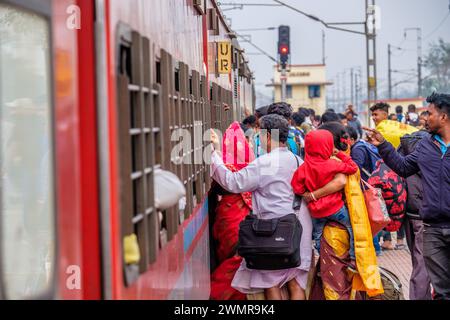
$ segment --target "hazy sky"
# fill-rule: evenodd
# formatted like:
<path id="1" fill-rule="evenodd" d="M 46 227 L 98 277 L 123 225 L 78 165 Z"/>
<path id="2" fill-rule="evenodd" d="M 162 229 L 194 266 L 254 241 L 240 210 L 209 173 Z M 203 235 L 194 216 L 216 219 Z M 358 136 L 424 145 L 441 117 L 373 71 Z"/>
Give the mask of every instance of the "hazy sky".
<path id="1" fill-rule="evenodd" d="M 233 29 L 277 27 L 282 24 L 291 25 L 292 64 L 313 64 L 322 62 L 322 29 L 326 32 L 327 75 L 329 80 L 336 82 L 337 74 L 346 81 L 348 96 L 350 95 L 350 67 L 361 67 L 365 80 L 366 66 L 366 45 L 365 36 L 326 29 L 320 24 L 284 7 L 246 7 L 242 10 L 224 11 L 225 16 L 231 20 Z M 377 47 L 379 90 L 381 94 L 387 90 L 387 47 L 389 43 L 407 49 L 402 51 L 394 50 L 392 60 L 392 69 L 405 72 L 394 74 L 394 83 L 412 78 L 417 69 L 417 37 L 415 31 L 409 31 L 406 41 L 404 37 L 404 28 L 421 27 L 423 35 L 423 53 L 427 53 L 431 42 L 435 41 L 440 37 L 450 42 L 450 0 L 377 0 L 376 4 L 381 8 L 381 28 L 378 32 Z M 289 4 L 318 17 L 327 22 L 365 21 L 365 0 L 284 0 Z M 264 86 L 273 78 L 272 61 L 261 55 L 250 55 L 251 67 L 255 72 L 256 80 L 256 89 L 270 97 L 272 89 Z M 252 35 L 252 41 L 275 57 L 278 31 L 238 32 Z M 221 3 L 275 3 L 270 0 L 222 0 Z M 417 79 L 412 79 L 409 85 L 399 85 L 395 93 L 400 94 L 402 89 L 417 88 Z M 248 53 L 254 53 L 258 51 L 247 44 L 241 43 Z M 436 31 L 436 29 L 447 15 L 445 22 Z M 362 26 L 355 26 L 354 28 L 362 30 Z M 332 93 L 333 88 L 329 88 L 329 93 Z M 228 5 L 222 9 L 229 9 Z M 363 93 L 366 98 L 365 87 Z M 344 83 L 340 80 L 342 87 Z"/>

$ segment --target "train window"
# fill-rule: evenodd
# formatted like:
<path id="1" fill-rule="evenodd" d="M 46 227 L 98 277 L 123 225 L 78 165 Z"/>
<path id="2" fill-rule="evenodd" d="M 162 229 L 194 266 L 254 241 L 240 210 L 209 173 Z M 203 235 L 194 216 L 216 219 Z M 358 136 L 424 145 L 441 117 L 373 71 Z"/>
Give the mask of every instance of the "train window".
<path id="1" fill-rule="evenodd" d="M 217 12 L 215 8 L 211 8 L 207 10 L 207 14 L 208 30 L 210 30 L 214 31 L 213 35 L 214 33 L 215 35 L 215 31 L 220 27 L 218 25 Z"/>
<path id="2" fill-rule="evenodd" d="M 161 168 L 164 162 L 163 139 L 162 124 L 163 122 L 161 108 L 162 108 L 161 93 L 161 85 L 156 83 L 153 87 L 152 93 L 153 97 L 153 101 L 151 106 L 151 110 L 153 113 L 152 117 L 153 125 L 153 129 L 152 129 L 154 136 L 154 157 L 155 167 Z"/>
<path id="3" fill-rule="evenodd" d="M 171 153 L 177 143 L 170 140 L 174 131 L 178 129 L 180 117 L 180 110 L 179 106 L 180 102 L 180 93 L 175 91 L 175 69 L 177 69 L 171 55 L 164 50 L 161 50 L 161 70 L 162 78 L 161 88 L 162 116 L 164 128 L 163 127 L 164 136 L 167 139 L 164 144 L 164 158 L 163 169 L 174 173 L 181 178 L 180 166 L 176 165 L 177 160 L 177 155 Z M 167 241 L 171 241 L 178 231 L 179 220 L 179 212 L 178 207 L 174 207 L 168 209 L 163 212 L 163 226 L 166 229 L 161 231 L 161 246 L 164 246 Z"/>
<path id="4" fill-rule="evenodd" d="M 161 84 L 161 63 L 160 61 L 156 61 L 156 83 Z"/>
<path id="5" fill-rule="evenodd" d="M 203 185 L 203 180 L 202 163 L 200 163 L 203 155 L 203 148 L 198 141 L 202 141 L 203 125 L 204 121 L 203 117 L 202 104 L 201 92 L 200 75 L 197 71 L 193 71 L 190 79 L 192 92 L 193 104 L 193 125 L 192 144 L 194 148 L 193 153 L 194 164 L 193 169 L 193 177 L 194 181 L 193 188 L 193 196 L 195 200 L 194 207 L 201 202 L 204 194 Z"/>
<path id="6" fill-rule="evenodd" d="M 2 274 L 3 292 L 8 299 L 23 299 L 46 296 L 51 290 L 55 268 L 55 218 L 52 128 L 52 99 L 50 23 L 45 17 L 0 2 L 0 135 L 1 147 L 0 151 L 1 229 L 1 255 L 0 259 Z"/>
<path id="7" fill-rule="evenodd" d="M 200 88 L 199 98 L 204 98 L 205 86 L 205 82 L 203 78 L 205 77 L 201 77 L 199 86 Z"/>
<path id="8" fill-rule="evenodd" d="M 120 56 L 121 58 L 119 62 L 120 64 L 119 68 L 121 73 L 128 76 L 131 80 L 132 76 L 131 65 L 131 48 L 128 46 L 122 45 L 120 48 Z"/>
<path id="9" fill-rule="evenodd" d="M 206 5 L 205 0 L 194 0 L 193 3 L 194 6 L 200 15 L 203 15 L 205 12 Z"/>
<path id="10" fill-rule="evenodd" d="M 175 91 L 178 92 L 180 91 L 180 73 L 178 69 L 177 70 L 176 68 L 174 77 L 175 85 Z"/>
<path id="11" fill-rule="evenodd" d="M 211 111 L 209 103 L 208 94 L 208 84 L 206 76 L 202 76 L 200 80 L 200 86 L 201 108 L 201 116 L 203 120 L 203 129 L 202 133 L 206 132 L 212 127 L 211 120 Z M 211 183 L 210 173 L 209 166 L 202 162 L 203 181 L 202 182 L 203 186 L 202 189 L 206 192 L 210 189 Z"/>
<path id="12" fill-rule="evenodd" d="M 194 152 L 192 138 L 194 134 L 193 127 L 194 129 L 194 117 L 195 109 L 194 98 L 192 94 L 192 77 L 190 73 L 188 65 L 181 63 L 180 68 L 181 93 L 182 97 L 182 127 L 189 132 L 189 136 L 192 139 L 185 145 L 190 147 L 183 153 L 182 175 L 186 188 L 186 204 L 184 208 L 184 215 L 181 220 L 188 218 L 192 213 L 195 206 L 194 195 Z M 188 137 L 183 137 L 183 139 L 187 139 Z"/>
<path id="13" fill-rule="evenodd" d="M 158 83 L 151 88 L 150 40 L 146 38 L 142 38 L 138 33 L 130 31 L 123 26 L 124 34 L 121 38 L 119 62 L 118 88 L 119 96 L 118 101 L 119 119 L 121 186 L 121 201 L 122 235 L 124 239 L 136 234 L 140 253 L 140 261 L 131 263 L 125 257 L 125 276 L 126 284 L 130 285 L 137 277 L 133 272 L 138 264 L 141 273 L 147 271 L 149 264 L 156 261 L 159 244 L 159 216 L 154 207 L 154 171 L 162 162 L 161 120 L 160 102 L 161 96 Z"/>

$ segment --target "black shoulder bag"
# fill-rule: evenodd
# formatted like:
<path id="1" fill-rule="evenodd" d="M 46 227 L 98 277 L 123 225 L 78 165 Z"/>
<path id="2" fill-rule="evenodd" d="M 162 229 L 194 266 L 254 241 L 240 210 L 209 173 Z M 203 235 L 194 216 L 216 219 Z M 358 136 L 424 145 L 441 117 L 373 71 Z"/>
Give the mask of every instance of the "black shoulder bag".
<path id="1" fill-rule="evenodd" d="M 263 220 L 250 213 L 240 225 L 239 233 L 238 254 L 244 258 L 249 269 L 264 270 L 281 270 L 299 267 L 301 263 L 300 252 L 300 245 L 302 233 L 302 227 L 296 214 L 289 214 L 280 218 Z M 295 157 L 298 165 L 299 165 L 298 158 Z"/>

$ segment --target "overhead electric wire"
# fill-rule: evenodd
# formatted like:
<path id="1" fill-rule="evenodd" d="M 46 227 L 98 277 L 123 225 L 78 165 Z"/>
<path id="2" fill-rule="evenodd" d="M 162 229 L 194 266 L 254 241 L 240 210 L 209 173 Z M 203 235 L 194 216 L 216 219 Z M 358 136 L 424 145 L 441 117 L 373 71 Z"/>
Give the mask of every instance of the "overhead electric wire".
<path id="1" fill-rule="evenodd" d="M 337 24 L 339 23 L 328 23 L 317 17 L 313 15 L 307 13 L 284 2 L 277 0 L 272 0 L 275 2 L 294 11 L 320 23 L 326 27 L 326 28 L 331 29 L 353 33 L 362 35 L 366 35 L 366 33 L 364 32 L 348 29 L 337 27 L 332 26 L 331 24 Z M 359 24 L 365 25 L 365 22 L 353 22 L 345 23 L 341 22 L 341 23 L 338 24 Z"/>
<path id="2" fill-rule="evenodd" d="M 249 40 L 242 36 L 236 33 L 235 33 L 237 37 L 239 37 L 243 42 L 247 42 L 248 43 L 263 54 L 264 55 L 273 61 L 277 63 L 278 63 L 277 59 L 272 56 L 264 50 L 262 49 L 258 46 Z"/>
<path id="3" fill-rule="evenodd" d="M 427 39 L 432 36 L 435 32 L 439 30 L 446 21 L 450 15 L 450 12 L 449 12 L 433 31 L 424 37 L 424 39 Z"/>

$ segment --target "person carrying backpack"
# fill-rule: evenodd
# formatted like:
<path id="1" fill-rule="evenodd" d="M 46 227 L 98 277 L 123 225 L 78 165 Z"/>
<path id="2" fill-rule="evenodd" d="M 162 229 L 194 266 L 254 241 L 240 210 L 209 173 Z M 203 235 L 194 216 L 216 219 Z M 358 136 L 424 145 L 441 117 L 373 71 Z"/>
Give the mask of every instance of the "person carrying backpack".
<path id="1" fill-rule="evenodd" d="M 410 280 L 410 293 L 409 295 L 411 300 L 431 300 L 431 284 L 429 276 L 427 272 L 423 255 L 423 239 L 424 225 L 420 215 L 423 198 L 423 190 L 421 172 L 406 179 L 408 192 L 406 218 L 404 223 L 406 235 L 407 244 L 411 253 L 412 267 L 412 272 Z M 425 129 L 411 135 L 407 135 L 401 138 L 401 144 L 399 151 L 402 155 L 406 156 L 412 153 L 422 139 L 430 137 L 430 135 Z"/>
<path id="2" fill-rule="evenodd" d="M 351 141 L 351 158 L 357 163 L 361 170 L 361 178 L 373 186 L 381 189 L 388 208 L 389 215 L 393 221 L 387 226 L 383 236 L 383 244 L 382 248 L 386 250 L 393 250 L 391 232 L 397 232 L 398 244 L 406 237 L 403 235 L 402 224 L 405 216 L 406 196 L 407 194 L 405 181 L 392 171 L 382 160 L 376 147 L 364 141 L 357 141 L 357 132 L 352 128 L 347 128 Z M 375 248 L 378 249 L 376 243 Z M 401 246 L 396 247 L 401 249 Z"/>
<path id="3" fill-rule="evenodd" d="M 450 94 L 441 94 L 435 93 L 427 98 L 429 114 L 427 125 L 431 136 L 421 140 L 413 152 L 405 157 L 398 153 L 395 149 L 383 136 L 379 131 L 368 128 L 363 128 L 368 132 L 369 142 L 377 147 L 381 156 L 392 169 L 405 178 L 412 176 L 420 172 L 423 189 L 423 199 L 420 214 L 424 224 L 423 252 L 426 266 L 435 293 L 434 300 L 450 300 L 450 274 L 447 269 L 450 264 Z"/>

